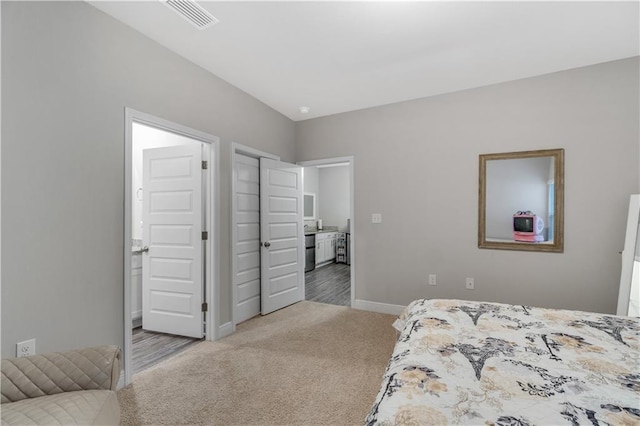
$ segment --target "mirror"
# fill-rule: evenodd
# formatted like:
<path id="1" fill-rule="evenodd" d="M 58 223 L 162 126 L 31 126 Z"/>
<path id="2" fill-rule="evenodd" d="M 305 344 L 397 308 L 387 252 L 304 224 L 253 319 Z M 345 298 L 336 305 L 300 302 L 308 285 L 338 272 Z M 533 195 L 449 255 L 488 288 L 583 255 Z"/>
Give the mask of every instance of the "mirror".
<path id="1" fill-rule="evenodd" d="M 564 242 L 563 234 L 564 192 L 564 150 L 559 149 L 490 154 L 479 155 L 479 203 L 478 248 L 512 250 L 554 252 L 563 252 Z"/>
<path id="2" fill-rule="evenodd" d="M 622 254 L 622 265 L 617 310 L 616 315 L 632 316 L 636 317 L 640 316 L 640 194 L 633 194 L 630 199 L 624 248 Z"/>
<path id="3" fill-rule="evenodd" d="M 304 220 L 314 220 L 316 216 L 316 194 L 312 193 L 304 193 Z"/>

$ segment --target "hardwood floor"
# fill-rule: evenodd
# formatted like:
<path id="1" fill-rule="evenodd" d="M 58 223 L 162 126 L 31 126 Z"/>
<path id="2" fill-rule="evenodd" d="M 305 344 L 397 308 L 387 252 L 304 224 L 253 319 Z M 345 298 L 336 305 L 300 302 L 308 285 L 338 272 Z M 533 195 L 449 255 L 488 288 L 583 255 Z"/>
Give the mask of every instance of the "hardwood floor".
<path id="1" fill-rule="evenodd" d="M 350 266 L 345 264 L 333 263 L 317 268 L 312 271 L 305 273 L 305 299 L 311 301 L 336 305 L 346 306 L 350 306 L 351 300 Z"/>
<path id="2" fill-rule="evenodd" d="M 133 374 L 140 372 L 158 363 L 179 353 L 192 345 L 202 341 L 202 339 L 198 339 L 161 333 L 146 331 L 140 327 L 133 330 L 132 360 Z"/>

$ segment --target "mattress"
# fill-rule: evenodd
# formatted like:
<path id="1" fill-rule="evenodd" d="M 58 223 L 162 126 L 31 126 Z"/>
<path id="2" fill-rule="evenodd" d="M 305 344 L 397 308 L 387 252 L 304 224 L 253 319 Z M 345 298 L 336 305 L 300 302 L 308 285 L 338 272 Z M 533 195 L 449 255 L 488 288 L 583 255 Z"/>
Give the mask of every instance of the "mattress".
<path id="1" fill-rule="evenodd" d="M 439 424 L 490 425 L 640 425 L 640 320 L 636 318 L 575 311 L 547 309 L 518 305 L 438 299 L 413 301 L 394 324 L 399 333 L 395 348 L 384 375 L 381 388 L 366 420 L 366 425 L 435 425 Z"/>

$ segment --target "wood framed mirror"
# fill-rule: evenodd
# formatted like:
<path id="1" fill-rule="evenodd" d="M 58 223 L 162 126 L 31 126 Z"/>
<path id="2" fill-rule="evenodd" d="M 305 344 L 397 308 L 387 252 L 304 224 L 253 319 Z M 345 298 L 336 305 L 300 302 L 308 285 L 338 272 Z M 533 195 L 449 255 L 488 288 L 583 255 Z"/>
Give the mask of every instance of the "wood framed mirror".
<path id="1" fill-rule="evenodd" d="M 479 159 L 479 183 L 478 248 L 493 249 L 550 252 L 564 252 L 564 149 L 543 150 L 489 154 L 480 154 Z"/>

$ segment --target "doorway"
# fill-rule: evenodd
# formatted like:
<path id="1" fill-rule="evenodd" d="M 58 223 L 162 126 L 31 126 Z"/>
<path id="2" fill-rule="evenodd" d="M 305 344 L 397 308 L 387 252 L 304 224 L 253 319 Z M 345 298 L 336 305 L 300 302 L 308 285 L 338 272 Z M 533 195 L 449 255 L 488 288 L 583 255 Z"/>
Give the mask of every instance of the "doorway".
<path id="1" fill-rule="evenodd" d="M 304 172 L 305 193 L 310 195 L 309 200 L 313 207 L 305 210 L 305 234 L 315 238 L 315 246 L 314 267 L 306 266 L 305 281 L 305 300 L 352 307 L 355 299 L 354 236 L 355 232 L 354 211 L 353 156 L 300 162 Z"/>
<path id="2" fill-rule="evenodd" d="M 215 242 L 217 235 L 216 179 L 219 138 L 127 108 L 126 112 L 125 163 L 125 228 L 124 359 L 125 385 L 131 382 L 134 371 L 166 358 L 203 339 L 214 340 L 216 326 L 212 312 L 216 307 L 217 280 L 214 280 L 218 253 Z"/>

